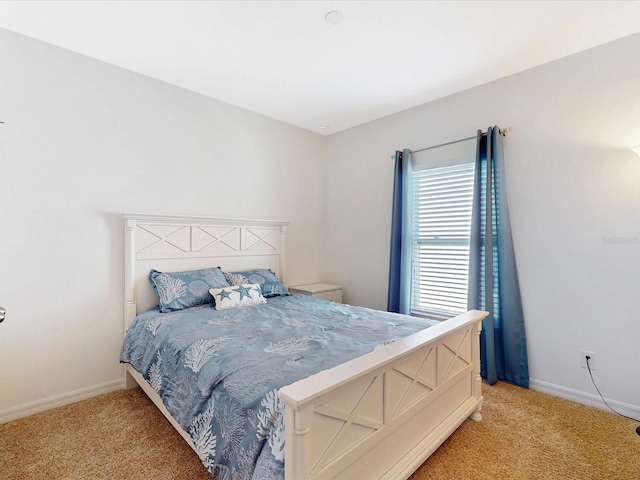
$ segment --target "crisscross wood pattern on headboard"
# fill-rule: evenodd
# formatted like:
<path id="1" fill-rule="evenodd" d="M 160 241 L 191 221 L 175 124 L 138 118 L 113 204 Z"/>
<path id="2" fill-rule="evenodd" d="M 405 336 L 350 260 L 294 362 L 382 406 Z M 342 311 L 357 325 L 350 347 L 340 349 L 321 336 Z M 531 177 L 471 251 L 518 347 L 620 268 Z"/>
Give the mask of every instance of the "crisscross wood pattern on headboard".
<path id="1" fill-rule="evenodd" d="M 252 268 L 271 268 L 284 283 L 285 273 L 285 235 L 288 222 L 240 219 L 129 214 L 125 217 L 125 329 L 137 313 L 153 305 L 156 299 L 148 278 L 149 270 L 173 271 L 218 266 L 228 271 Z"/>
<path id="2" fill-rule="evenodd" d="M 280 254 L 280 229 L 275 227 L 246 227 L 203 225 L 183 225 L 136 223 L 136 253 L 138 259 L 151 258 L 164 258 L 183 257 L 184 255 L 203 256 L 245 255 L 251 252 L 255 253 Z"/>

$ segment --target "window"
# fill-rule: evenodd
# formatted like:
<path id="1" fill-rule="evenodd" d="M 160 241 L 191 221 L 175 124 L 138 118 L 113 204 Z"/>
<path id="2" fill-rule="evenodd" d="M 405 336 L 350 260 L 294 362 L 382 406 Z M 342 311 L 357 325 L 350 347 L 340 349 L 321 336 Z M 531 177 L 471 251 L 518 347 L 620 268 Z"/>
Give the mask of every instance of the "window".
<path id="1" fill-rule="evenodd" d="M 430 168 L 423 163 L 417 164 L 413 174 L 413 244 L 411 314 L 436 318 L 445 318 L 465 312 L 467 308 L 467 297 L 471 219 L 473 199 L 474 169 L 473 157 L 467 155 L 463 162 L 442 167 Z"/>

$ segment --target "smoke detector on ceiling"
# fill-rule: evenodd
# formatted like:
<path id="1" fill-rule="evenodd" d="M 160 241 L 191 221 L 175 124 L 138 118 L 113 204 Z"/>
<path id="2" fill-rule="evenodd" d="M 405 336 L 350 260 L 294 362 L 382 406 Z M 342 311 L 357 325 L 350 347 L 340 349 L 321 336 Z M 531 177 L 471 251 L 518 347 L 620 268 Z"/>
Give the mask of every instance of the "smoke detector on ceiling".
<path id="1" fill-rule="evenodd" d="M 343 23 L 345 19 L 344 13 L 341 11 L 329 11 L 325 16 L 325 21 L 329 24 L 335 26 L 339 25 Z"/>

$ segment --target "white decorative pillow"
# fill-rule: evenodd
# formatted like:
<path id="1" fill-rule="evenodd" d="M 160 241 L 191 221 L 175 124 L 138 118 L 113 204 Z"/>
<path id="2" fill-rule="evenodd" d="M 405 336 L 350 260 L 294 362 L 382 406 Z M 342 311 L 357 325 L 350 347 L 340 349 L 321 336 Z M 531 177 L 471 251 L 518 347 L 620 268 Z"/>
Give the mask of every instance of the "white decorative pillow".
<path id="1" fill-rule="evenodd" d="M 245 284 L 229 287 L 209 289 L 209 293 L 215 298 L 215 308 L 218 310 L 224 310 L 229 308 L 250 306 L 264 304 L 266 303 L 266 299 L 263 297 L 260 285 L 256 284 Z"/>

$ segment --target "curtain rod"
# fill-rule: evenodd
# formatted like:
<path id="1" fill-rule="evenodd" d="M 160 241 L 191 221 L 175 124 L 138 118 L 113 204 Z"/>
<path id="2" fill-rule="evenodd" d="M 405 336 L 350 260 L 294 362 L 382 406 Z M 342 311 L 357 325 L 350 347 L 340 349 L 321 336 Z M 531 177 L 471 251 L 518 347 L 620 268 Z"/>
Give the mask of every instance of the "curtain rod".
<path id="1" fill-rule="evenodd" d="M 472 140 L 477 138 L 477 134 L 476 136 L 469 137 L 444 143 L 411 151 L 412 153 L 416 153 L 424 151 L 454 144 L 459 143 L 466 141 Z M 482 135 L 486 135 L 485 131 Z"/>
<path id="2" fill-rule="evenodd" d="M 465 138 L 444 143 L 423 148 L 416 150 L 412 150 L 411 153 L 416 153 L 429 150 L 462 142 L 472 140 L 477 138 L 477 136 L 474 136 Z M 503 137 L 507 135 L 507 133 L 513 131 L 513 128 L 509 126 L 509 127 L 498 129 L 499 132 Z M 486 132 L 482 132 L 482 135 L 486 135 Z M 392 159 L 396 157 L 391 156 Z"/>

